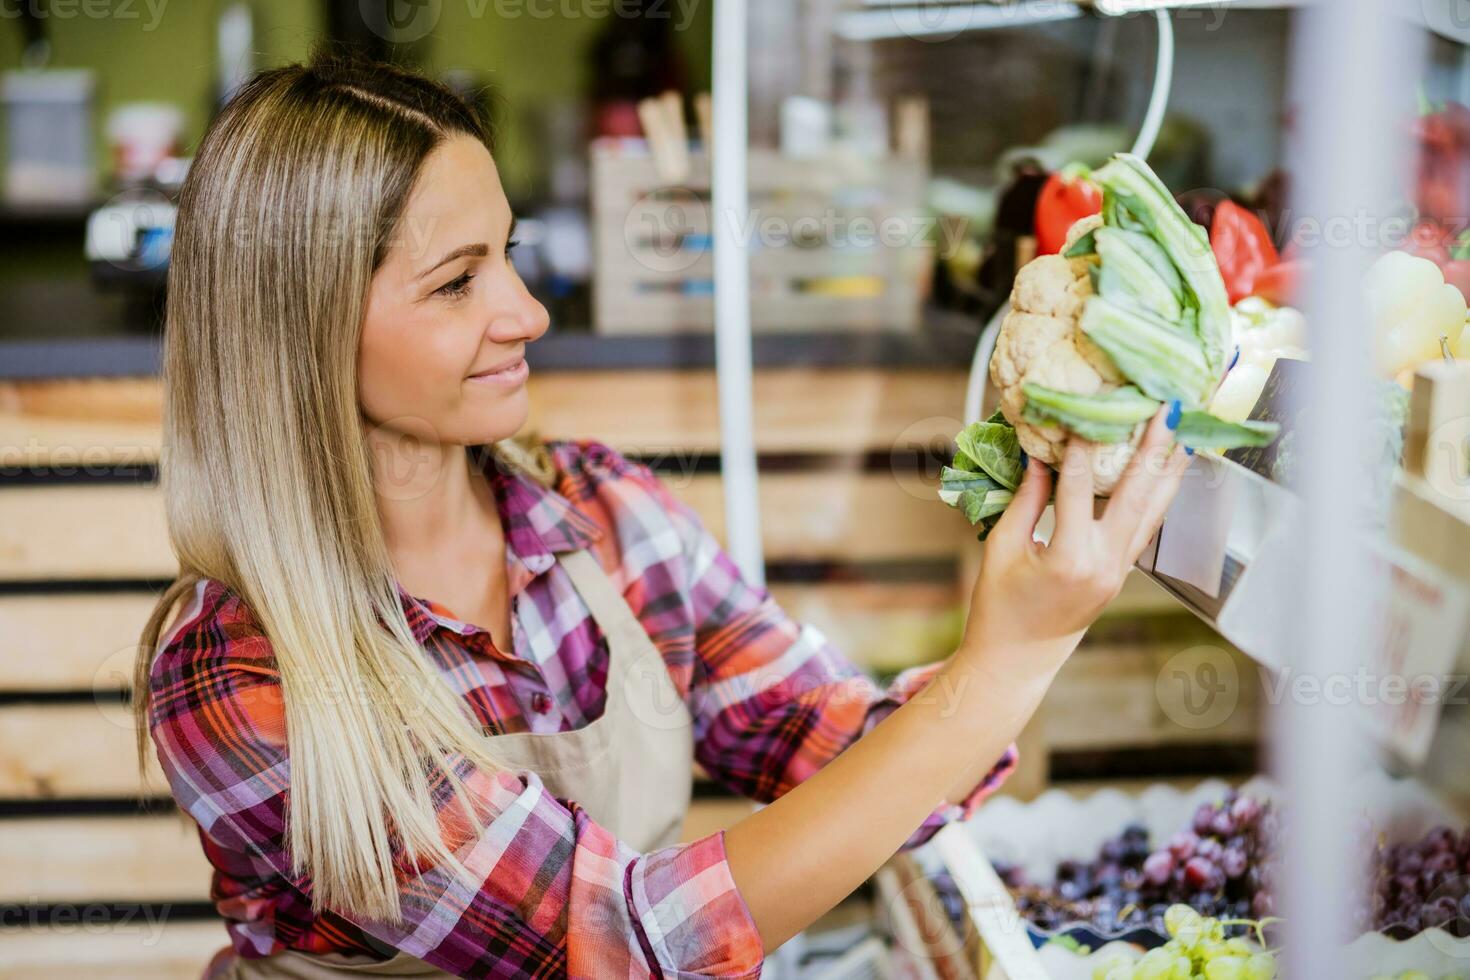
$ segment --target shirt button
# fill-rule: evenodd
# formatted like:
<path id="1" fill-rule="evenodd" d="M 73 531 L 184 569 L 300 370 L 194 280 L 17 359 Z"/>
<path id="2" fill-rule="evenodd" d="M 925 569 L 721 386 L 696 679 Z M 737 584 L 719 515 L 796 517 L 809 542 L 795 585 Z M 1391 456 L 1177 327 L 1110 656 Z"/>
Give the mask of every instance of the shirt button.
<path id="1" fill-rule="evenodd" d="M 538 714 L 546 714 L 551 708 L 551 699 L 545 692 L 537 691 L 533 693 L 531 700 L 531 706 L 533 711 Z"/>

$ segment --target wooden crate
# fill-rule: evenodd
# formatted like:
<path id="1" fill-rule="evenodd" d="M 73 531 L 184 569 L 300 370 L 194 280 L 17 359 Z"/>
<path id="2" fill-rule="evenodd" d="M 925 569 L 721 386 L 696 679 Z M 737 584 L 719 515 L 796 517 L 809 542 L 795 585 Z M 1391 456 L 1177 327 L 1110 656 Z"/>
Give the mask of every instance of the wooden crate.
<path id="1" fill-rule="evenodd" d="M 1216 768 L 1239 755 L 1250 756 L 1261 740 L 1264 712 L 1262 688 L 1254 661 L 1217 638 L 1212 641 L 1195 637 L 1181 644 L 1083 644 L 1066 663 L 1032 720 L 1019 737 L 1020 764 L 1002 791 L 1022 799 L 1033 799 L 1054 784 L 1054 761 L 1060 758 L 1080 756 L 1088 760 L 1087 768 L 1110 752 L 1130 759 L 1127 767 L 1102 766 L 1097 778 L 1165 779 L 1178 776 L 1176 757 L 1183 756 L 1193 777 L 1235 775 Z M 1184 690 L 1168 682 L 1170 658 L 1199 645 L 1211 646 L 1222 663 L 1229 662 L 1236 670 L 1229 710 L 1206 716 L 1183 702 Z"/>
<path id="2" fill-rule="evenodd" d="M 924 195 L 928 173 L 924 160 L 895 156 L 876 161 L 833 159 L 795 160 L 771 150 L 751 149 L 748 170 L 750 214 L 734 222 L 748 244 L 751 318 L 756 329 L 831 329 L 916 330 L 934 259 Z M 691 153 L 689 176 L 676 187 L 662 182 L 642 140 L 596 139 L 591 146 L 594 328 L 603 333 L 648 333 L 713 329 L 712 213 L 708 155 Z"/>
<path id="3" fill-rule="evenodd" d="M 1049 751 L 1092 750 L 1196 743 L 1214 745 L 1255 743 L 1260 733 L 1262 692 L 1253 661 L 1221 641 L 1202 643 L 1197 635 L 1172 644 L 1129 646 L 1085 644 L 1064 666 L 1046 700 L 1040 718 Z M 1210 647 L 1212 657 L 1232 666 L 1234 681 L 1223 679 L 1231 670 L 1222 671 L 1219 710 L 1205 712 L 1203 703 L 1189 704 L 1194 693 L 1171 677 L 1171 661 L 1201 647 Z"/>

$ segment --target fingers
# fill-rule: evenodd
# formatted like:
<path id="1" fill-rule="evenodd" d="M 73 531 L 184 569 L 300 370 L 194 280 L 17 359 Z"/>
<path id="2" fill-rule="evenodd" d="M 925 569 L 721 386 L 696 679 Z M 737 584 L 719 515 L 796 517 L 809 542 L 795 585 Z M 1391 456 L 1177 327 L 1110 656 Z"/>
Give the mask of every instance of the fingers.
<path id="1" fill-rule="evenodd" d="M 991 534 L 992 539 L 1001 538 L 1023 545 L 1029 545 L 1033 539 L 1035 527 L 1047 505 L 1052 485 L 1051 470 L 1044 464 L 1033 457 L 1028 459 L 1026 470 L 1012 500 Z"/>
<path id="2" fill-rule="evenodd" d="M 1160 483 L 1160 491 L 1151 498 L 1144 518 L 1137 529 L 1125 555 L 1129 566 L 1133 565 L 1158 530 L 1176 494 L 1191 460 L 1182 447 L 1175 447 L 1166 465 L 1167 469 Z"/>
<path id="3" fill-rule="evenodd" d="M 1154 510 L 1158 499 L 1165 491 L 1158 478 L 1167 475 L 1172 432 L 1168 425 L 1170 406 L 1166 404 L 1156 412 L 1109 501 L 1103 516 L 1104 532 L 1122 549 L 1133 540 L 1139 528 Z"/>
<path id="4" fill-rule="evenodd" d="M 1056 529 L 1052 541 L 1060 543 L 1067 540 L 1069 528 L 1085 528 L 1093 521 L 1094 482 L 1091 465 L 1083 442 L 1075 436 L 1068 441 L 1057 483 L 1056 500 Z"/>

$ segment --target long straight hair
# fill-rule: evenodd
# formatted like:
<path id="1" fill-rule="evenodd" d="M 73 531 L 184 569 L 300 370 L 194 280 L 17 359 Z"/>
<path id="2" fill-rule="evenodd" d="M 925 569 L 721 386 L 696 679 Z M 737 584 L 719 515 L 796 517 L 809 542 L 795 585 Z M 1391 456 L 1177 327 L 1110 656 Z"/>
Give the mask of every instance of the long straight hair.
<path id="1" fill-rule="evenodd" d="M 143 630 L 133 685 L 140 767 L 147 760 L 150 726 L 149 673 L 169 612 L 204 579 L 218 580 L 242 598 L 267 636 L 280 674 L 290 761 L 288 832 L 293 871 L 311 876 L 313 907 L 401 922 L 395 870 L 398 855 L 469 874 L 443 841 L 430 790 L 436 775 L 446 779 L 472 828 L 485 818 L 455 765 L 500 770 L 465 702 L 448 686 L 415 640 L 402 606 L 376 504 L 370 457 L 360 420 L 356 371 L 358 342 L 371 280 L 392 242 L 411 189 L 429 153 L 451 135 L 466 134 L 491 147 L 488 124 L 450 89 L 410 71 L 319 45 L 306 63 L 262 71 L 251 78 L 211 122 L 181 190 L 169 274 L 163 361 L 164 411 L 160 479 L 179 577 L 166 589 Z M 554 477 L 545 448 L 532 436 L 494 443 L 492 456 L 549 486 Z"/>

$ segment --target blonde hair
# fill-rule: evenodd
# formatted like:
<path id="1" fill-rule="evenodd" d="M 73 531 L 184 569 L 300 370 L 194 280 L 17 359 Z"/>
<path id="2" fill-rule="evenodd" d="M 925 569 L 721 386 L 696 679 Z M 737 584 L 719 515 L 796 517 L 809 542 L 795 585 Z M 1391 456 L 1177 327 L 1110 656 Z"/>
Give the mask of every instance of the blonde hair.
<path id="1" fill-rule="evenodd" d="M 367 294 L 425 157 L 449 135 L 468 134 L 491 146 L 485 121 L 445 87 L 405 70 L 317 47 L 308 62 L 257 73 L 210 124 L 181 192 L 170 267 L 163 356 L 164 412 L 160 479 L 179 577 L 166 589 L 143 630 L 133 684 L 140 766 L 148 756 L 150 667 L 170 611 L 204 579 L 216 579 L 240 596 L 268 637 L 279 672 L 290 752 L 288 839 L 293 870 L 311 876 L 313 907 L 401 922 L 394 863 L 395 846 L 418 868 L 426 860 L 469 876 L 442 838 L 429 787 L 433 775 L 444 776 L 473 828 L 484 820 L 455 766 L 500 769 L 464 700 L 450 688 L 416 642 L 400 601 L 377 510 L 368 449 L 361 427 L 355 365 Z M 492 445 L 493 458 L 549 486 L 556 476 L 548 454 L 533 434 Z"/>

